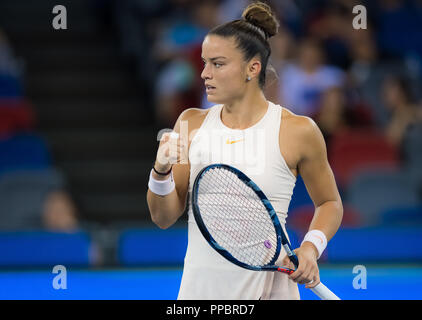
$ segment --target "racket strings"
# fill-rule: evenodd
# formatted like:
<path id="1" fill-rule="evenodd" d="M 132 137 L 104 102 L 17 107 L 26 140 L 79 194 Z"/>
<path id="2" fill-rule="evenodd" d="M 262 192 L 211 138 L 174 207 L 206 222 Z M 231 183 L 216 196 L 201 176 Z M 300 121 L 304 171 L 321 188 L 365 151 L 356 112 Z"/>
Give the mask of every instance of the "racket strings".
<path id="1" fill-rule="evenodd" d="M 260 199 L 250 187 L 248 186 L 232 172 L 219 168 L 208 170 L 202 177 L 198 192 L 198 197 L 197 201 L 200 208 L 203 222 L 211 235 L 217 243 L 224 248 L 233 256 L 238 260 L 244 263 L 255 266 L 262 266 L 270 263 L 275 255 L 277 247 L 277 241 L 275 229 L 267 210 Z"/>

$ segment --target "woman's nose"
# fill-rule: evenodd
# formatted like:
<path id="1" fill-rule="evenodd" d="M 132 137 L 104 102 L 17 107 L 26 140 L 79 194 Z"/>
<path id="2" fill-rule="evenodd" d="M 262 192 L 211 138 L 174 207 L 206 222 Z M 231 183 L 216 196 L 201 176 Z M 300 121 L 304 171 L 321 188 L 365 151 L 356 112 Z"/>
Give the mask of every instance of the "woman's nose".
<path id="1" fill-rule="evenodd" d="M 202 73 L 201 74 L 201 78 L 204 80 L 209 79 L 213 78 L 212 77 L 209 66 L 207 65 L 209 64 L 206 64 L 203 69 Z"/>

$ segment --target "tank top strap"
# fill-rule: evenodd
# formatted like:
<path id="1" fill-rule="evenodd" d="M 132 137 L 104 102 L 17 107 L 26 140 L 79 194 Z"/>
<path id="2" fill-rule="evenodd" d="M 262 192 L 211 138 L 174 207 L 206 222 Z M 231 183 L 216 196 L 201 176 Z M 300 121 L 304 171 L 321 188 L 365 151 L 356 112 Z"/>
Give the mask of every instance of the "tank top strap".
<path id="1" fill-rule="evenodd" d="M 215 105 L 210 108 L 200 128 L 205 130 L 209 128 L 215 128 L 217 123 L 218 123 L 222 107 L 224 106 L 220 104 L 221 105 Z"/>

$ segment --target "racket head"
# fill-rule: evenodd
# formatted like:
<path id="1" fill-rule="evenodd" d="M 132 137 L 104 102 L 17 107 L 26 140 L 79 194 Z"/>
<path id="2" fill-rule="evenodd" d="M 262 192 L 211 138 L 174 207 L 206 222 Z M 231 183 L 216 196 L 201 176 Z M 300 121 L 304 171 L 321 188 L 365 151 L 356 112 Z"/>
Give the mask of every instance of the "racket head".
<path id="1" fill-rule="evenodd" d="M 274 265 L 280 254 L 281 247 L 284 243 L 285 237 L 280 222 L 274 209 L 270 202 L 263 192 L 252 180 L 239 170 L 231 166 L 224 164 L 212 164 L 202 169 L 195 179 L 192 192 L 192 209 L 194 217 L 200 231 L 209 244 L 220 254 L 229 261 L 241 267 L 252 270 L 258 271 L 267 270 L 267 271 L 280 269 Z M 242 261 L 234 256 L 227 248 L 217 241 L 208 227 L 202 216 L 201 209 L 201 205 L 198 198 L 201 196 L 200 190 L 201 180 L 213 170 L 220 170 L 232 173 L 245 185 L 251 190 L 261 202 L 268 216 L 272 223 L 274 232 L 275 249 L 270 260 L 268 263 L 256 265 Z M 264 245 L 268 248 L 272 245 L 263 241 Z"/>

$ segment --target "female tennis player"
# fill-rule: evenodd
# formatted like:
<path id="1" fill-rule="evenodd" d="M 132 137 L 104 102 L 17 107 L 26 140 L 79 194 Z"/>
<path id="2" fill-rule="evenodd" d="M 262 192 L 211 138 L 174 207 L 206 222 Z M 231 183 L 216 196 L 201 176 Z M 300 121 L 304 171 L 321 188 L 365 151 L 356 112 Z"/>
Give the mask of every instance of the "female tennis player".
<path id="1" fill-rule="evenodd" d="M 270 7 L 263 3 L 257 2 L 246 7 L 240 19 L 217 26 L 208 33 L 202 44 L 203 71 L 201 75 L 206 88 L 207 100 L 216 104 L 207 110 L 192 108 L 181 113 L 173 129 L 178 135 L 164 134 L 160 142 L 154 166 L 151 170 L 147 200 L 152 220 L 161 228 L 167 228 L 174 224 L 183 213 L 188 205 L 188 244 L 178 299 L 300 299 L 297 282 L 311 288 L 319 284 L 319 272 L 317 261 L 328 242 L 339 229 L 343 213 L 342 202 L 327 158 L 325 142 L 319 129 L 311 118 L 294 114 L 287 109 L 266 100 L 263 91 L 265 85 L 267 65 L 271 51 L 268 39 L 277 33 L 279 24 Z M 272 204 L 283 227 L 286 221 L 288 208 L 298 174 L 300 174 L 315 205 L 315 213 L 307 234 L 296 252 L 299 260 L 299 268 L 290 275 L 277 272 L 258 272 L 244 269 L 233 264 L 217 253 L 204 239 L 197 226 L 192 214 L 190 195 L 195 178 L 201 169 L 212 163 L 225 163 L 236 167 L 252 179 L 264 192 Z M 283 251 L 276 264 L 293 267 Z"/>

